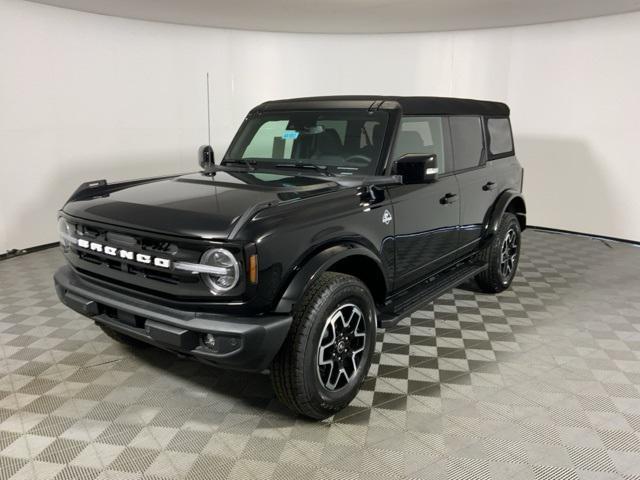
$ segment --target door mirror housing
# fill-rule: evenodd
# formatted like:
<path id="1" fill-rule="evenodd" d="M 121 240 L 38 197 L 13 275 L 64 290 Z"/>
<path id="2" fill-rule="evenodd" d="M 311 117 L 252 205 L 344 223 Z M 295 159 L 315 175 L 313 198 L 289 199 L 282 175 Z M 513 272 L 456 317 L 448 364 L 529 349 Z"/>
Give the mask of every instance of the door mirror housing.
<path id="1" fill-rule="evenodd" d="M 402 177 L 403 184 L 430 183 L 435 182 L 438 178 L 439 171 L 436 154 L 405 154 L 395 162 L 395 172 Z"/>
<path id="2" fill-rule="evenodd" d="M 199 166 L 206 172 L 210 172 L 215 165 L 214 154 L 213 148 L 209 145 L 203 145 L 199 148 L 198 152 Z"/>

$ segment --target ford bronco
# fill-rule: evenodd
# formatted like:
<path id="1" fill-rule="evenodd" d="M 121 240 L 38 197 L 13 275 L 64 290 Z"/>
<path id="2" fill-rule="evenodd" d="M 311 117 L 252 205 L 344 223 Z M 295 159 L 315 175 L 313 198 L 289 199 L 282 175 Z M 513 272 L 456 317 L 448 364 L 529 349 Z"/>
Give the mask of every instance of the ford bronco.
<path id="1" fill-rule="evenodd" d="M 214 162 L 211 146 L 201 148 L 199 172 L 113 183 L 100 180 L 80 185 L 58 214 L 60 241 L 67 263 L 54 274 L 57 293 L 64 304 L 93 320 L 116 340 L 143 342 L 223 368 L 269 372 L 277 398 L 296 412 L 319 420 L 333 414 L 353 400 L 366 376 L 375 350 L 377 329 L 388 328 L 453 287 L 474 278 L 481 291 L 495 293 L 508 288 L 516 274 L 526 213 L 522 190 L 523 170 L 515 156 L 508 107 L 503 103 L 462 99 L 427 97 L 345 96 L 290 99 L 263 103 L 249 112 L 219 165 Z"/>

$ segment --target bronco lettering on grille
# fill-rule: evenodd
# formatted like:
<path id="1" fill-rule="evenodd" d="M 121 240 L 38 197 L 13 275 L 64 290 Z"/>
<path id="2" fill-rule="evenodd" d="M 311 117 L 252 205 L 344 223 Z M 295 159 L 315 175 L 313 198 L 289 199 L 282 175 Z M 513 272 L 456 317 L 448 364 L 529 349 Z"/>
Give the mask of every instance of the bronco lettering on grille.
<path id="1" fill-rule="evenodd" d="M 112 246 L 106 245 L 80 238 L 79 238 L 77 242 L 78 247 L 92 251 L 105 254 L 110 256 L 117 257 L 124 260 L 134 261 L 143 264 L 152 264 L 157 267 L 166 268 L 170 268 L 171 264 L 171 260 L 160 257 L 154 257 L 150 255 L 117 248 Z"/>

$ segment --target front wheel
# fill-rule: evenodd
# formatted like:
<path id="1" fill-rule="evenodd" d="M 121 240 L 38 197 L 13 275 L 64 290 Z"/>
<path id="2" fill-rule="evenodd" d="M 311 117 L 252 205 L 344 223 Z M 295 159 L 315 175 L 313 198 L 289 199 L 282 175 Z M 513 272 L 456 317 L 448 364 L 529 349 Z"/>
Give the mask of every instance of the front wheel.
<path id="1" fill-rule="evenodd" d="M 514 214 L 507 212 L 502 216 L 498 231 L 491 242 L 480 254 L 480 259 L 484 261 L 488 264 L 488 268 L 484 271 L 476 276 L 476 281 L 483 292 L 492 293 L 498 293 L 508 288 L 513 280 L 519 262 L 521 238 L 521 232 L 518 220 Z"/>
<path id="2" fill-rule="evenodd" d="M 323 419 L 346 407 L 356 395 L 369 369 L 375 346 L 376 322 L 374 301 L 367 287 L 358 279 L 349 275 L 333 272 L 325 272 L 310 286 L 295 309 L 292 325 L 286 340 L 271 366 L 271 379 L 276 394 L 280 401 L 296 412 L 315 419 Z"/>

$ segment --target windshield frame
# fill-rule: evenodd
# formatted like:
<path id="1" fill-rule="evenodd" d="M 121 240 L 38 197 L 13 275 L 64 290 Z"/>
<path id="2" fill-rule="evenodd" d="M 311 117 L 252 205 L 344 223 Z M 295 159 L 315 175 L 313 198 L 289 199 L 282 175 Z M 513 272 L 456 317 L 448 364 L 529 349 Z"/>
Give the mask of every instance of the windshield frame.
<path id="1" fill-rule="evenodd" d="M 257 170 L 279 170 L 286 169 L 285 164 L 290 164 L 290 170 L 312 175 L 364 176 L 379 175 L 385 170 L 390 152 L 390 148 L 401 113 L 401 110 L 394 106 L 394 108 L 382 108 L 373 110 L 361 108 L 319 108 L 307 109 L 303 108 L 289 109 L 276 109 L 263 112 L 254 110 L 247 115 L 232 140 L 222 160 L 221 165 L 229 164 L 238 165 L 249 163 Z M 249 122 L 257 118 L 266 117 L 275 117 L 295 113 L 325 113 L 360 113 L 364 116 L 370 112 L 378 112 L 386 114 L 384 129 L 381 144 L 377 153 L 377 158 L 372 158 L 373 165 L 351 172 L 338 169 L 336 165 L 327 165 L 321 162 L 315 163 L 308 159 L 292 158 L 275 158 L 265 157 L 263 162 L 260 157 L 240 158 L 232 158 L 231 154 L 245 135 Z M 320 167 L 319 169 L 310 166 L 312 163 Z"/>

